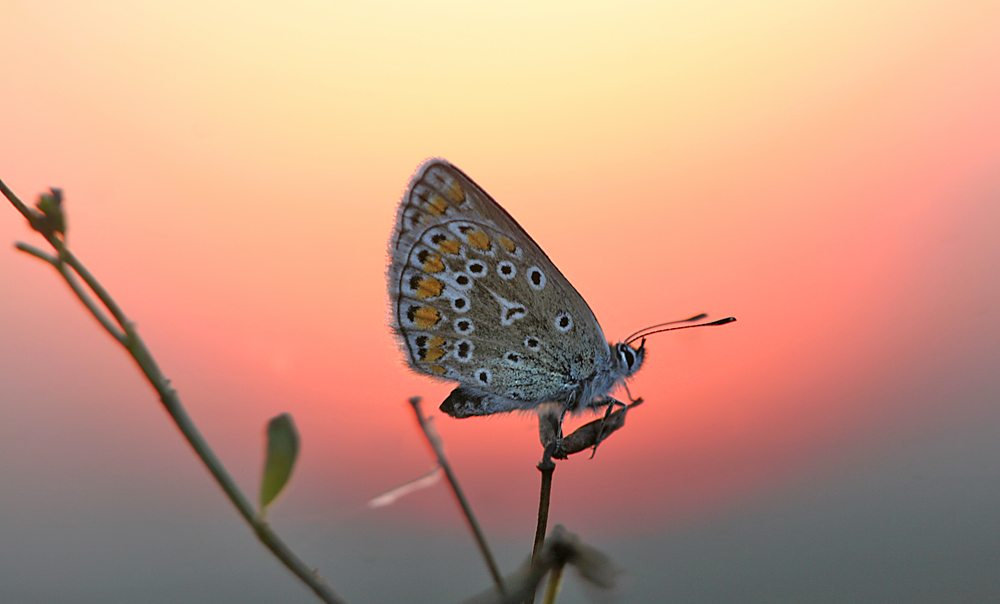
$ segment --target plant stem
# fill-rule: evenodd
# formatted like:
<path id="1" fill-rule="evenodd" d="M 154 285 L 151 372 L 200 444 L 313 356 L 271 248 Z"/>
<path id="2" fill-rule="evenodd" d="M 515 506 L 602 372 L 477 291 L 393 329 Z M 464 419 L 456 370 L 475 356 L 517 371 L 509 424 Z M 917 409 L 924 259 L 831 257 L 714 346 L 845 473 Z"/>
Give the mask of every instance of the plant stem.
<path id="1" fill-rule="evenodd" d="M 262 543 L 321 599 L 331 604 L 346 604 L 344 600 L 310 567 L 303 562 L 273 531 L 241 491 L 199 431 L 184 408 L 176 392 L 165 378 L 153 357 L 124 313 L 103 287 L 67 248 L 60 238 L 50 233 L 41 233 L 57 252 L 57 258 L 26 244 L 17 244 L 18 249 L 43 260 L 54 266 L 88 310 L 117 341 L 126 348 L 158 395 L 162 404 L 188 442 Z M 32 212 L 0 179 L 0 190 L 30 223 Z M 73 273 L 79 277 L 113 319 L 113 323 L 77 281 Z"/>
<path id="2" fill-rule="evenodd" d="M 480 527 L 450 465 L 444 453 L 440 438 L 436 432 L 422 412 L 420 406 L 421 397 L 411 397 L 409 401 L 414 410 L 418 422 L 448 480 L 453 492 L 461 507 L 498 590 L 501 596 L 505 595 L 504 585 L 497 566 Z"/>
<path id="3" fill-rule="evenodd" d="M 543 546 L 547 530 L 547 524 L 550 502 L 552 478 L 555 467 L 551 455 L 556 446 L 556 441 L 546 446 L 542 461 L 536 466 L 541 473 L 541 480 L 538 516 L 532 554 L 532 560 L 536 559 Z"/>

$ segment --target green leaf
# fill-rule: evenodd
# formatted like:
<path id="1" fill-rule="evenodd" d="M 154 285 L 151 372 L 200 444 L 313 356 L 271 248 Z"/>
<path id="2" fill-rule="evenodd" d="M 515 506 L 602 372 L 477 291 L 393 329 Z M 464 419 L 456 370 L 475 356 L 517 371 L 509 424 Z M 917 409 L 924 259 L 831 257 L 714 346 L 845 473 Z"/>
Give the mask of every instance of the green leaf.
<path id="1" fill-rule="evenodd" d="M 290 414 L 284 413 L 270 420 L 267 428 L 268 442 L 260 496 L 260 505 L 262 510 L 274 500 L 286 485 L 291 476 L 299 449 L 299 437 Z"/>

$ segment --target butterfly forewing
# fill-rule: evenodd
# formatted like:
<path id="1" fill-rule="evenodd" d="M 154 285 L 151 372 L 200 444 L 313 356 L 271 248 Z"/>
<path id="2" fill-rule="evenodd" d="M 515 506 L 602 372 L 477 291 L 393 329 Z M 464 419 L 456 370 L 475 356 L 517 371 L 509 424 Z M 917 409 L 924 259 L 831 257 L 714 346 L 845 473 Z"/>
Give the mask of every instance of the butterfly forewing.
<path id="1" fill-rule="evenodd" d="M 610 351 L 597 320 L 583 299 L 515 220 L 468 177 L 446 161 L 438 159 L 427 161 L 415 174 L 400 205 L 390 249 L 389 290 L 396 334 L 411 366 L 418 371 L 460 383 L 501 399 L 500 410 L 534 407 L 543 401 L 572 399 L 574 387 L 593 373 L 596 366 L 606 365 Z"/>

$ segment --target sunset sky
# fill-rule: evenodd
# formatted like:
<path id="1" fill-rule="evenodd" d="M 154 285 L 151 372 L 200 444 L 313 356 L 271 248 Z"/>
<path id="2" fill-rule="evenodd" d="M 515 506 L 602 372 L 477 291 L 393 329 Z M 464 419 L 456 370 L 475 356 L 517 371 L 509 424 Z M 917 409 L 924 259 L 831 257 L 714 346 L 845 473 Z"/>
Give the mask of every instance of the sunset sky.
<path id="1" fill-rule="evenodd" d="M 609 338 L 701 312 L 739 318 L 733 325 L 652 336 L 645 365 L 629 388 L 647 401 L 590 461 L 581 455 L 558 465 L 551 516 L 627 570 L 623 602 L 930 602 L 984 602 L 1000 596 L 1000 378 L 1000 6 L 994 1 L 766 2 L 255 2 L 3 0 L 0 45 L 0 178 L 27 202 L 51 186 L 65 190 L 69 246 L 124 307 L 211 444 L 249 494 L 257 493 L 266 421 L 283 411 L 293 414 L 304 444 L 294 480 L 270 513 L 276 529 L 351 602 L 459 601 L 489 584 L 449 492 L 439 484 L 372 511 L 365 501 L 434 467 L 405 400 L 422 395 L 506 572 L 527 556 L 537 508 L 538 425 L 529 414 L 457 421 L 435 411 L 452 387 L 409 372 L 387 329 L 386 248 L 399 198 L 416 167 L 427 157 L 446 157 L 484 188 L 525 228 L 587 300 Z M 86 312 L 51 268 L 13 249 L 14 242 L 43 243 L 5 200 L 0 222 L 0 599 L 11 601 L 135 602 L 314 601 L 253 539 L 186 445 L 125 353 Z M 568 585 L 561 602 L 589 601 L 579 582 Z"/>

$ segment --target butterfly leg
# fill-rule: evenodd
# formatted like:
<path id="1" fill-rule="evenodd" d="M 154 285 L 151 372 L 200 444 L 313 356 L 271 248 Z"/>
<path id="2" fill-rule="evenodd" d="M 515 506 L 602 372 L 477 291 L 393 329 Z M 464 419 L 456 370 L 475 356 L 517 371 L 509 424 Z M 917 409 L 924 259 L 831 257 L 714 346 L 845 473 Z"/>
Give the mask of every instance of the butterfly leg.
<path id="1" fill-rule="evenodd" d="M 543 447 L 549 447 L 550 444 L 555 443 L 558 449 L 558 443 L 563 440 L 562 426 L 562 422 L 565 412 L 561 405 L 554 403 L 548 403 L 539 406 L 537 410 L 539 419 L 539 434 L 541 443 Z"/>
<path id="2" fill-rule="evenodd" d="M 609 421 L 609 420 L 616 406 L 621 406 L 623 416 L 619 422 L 624 423 L 624 415 L 627 411 L 629 405 L 610 397 L 605 398 L 595 402 L 590 406 L 595 407 L 607 406 L 607 407 L 601 423 L 601 429 L 592 450 L 591 459 L 595 456 L 598 445 L 616 429 Z M 630 395 L 626 388 L 630 401 L 635 402 Z"/>
<path id="3" fill-rule="evenodd" d="M 629 399 L 630 403 L 634 404 L 639 403 L 642 401 L 641 397 L 637 399 L 632 397 L 627 385 L 623 383 L 622 385 L 625 389 L 627 395 Z"/>

